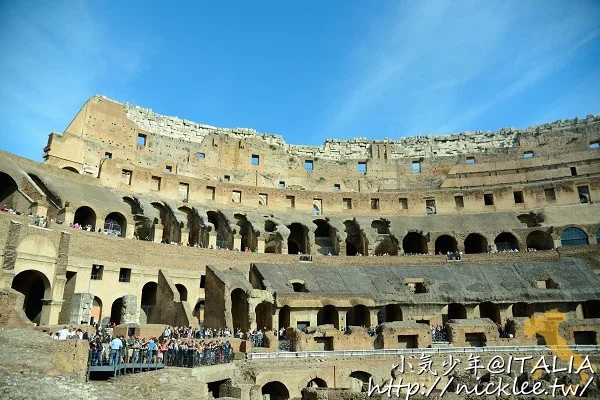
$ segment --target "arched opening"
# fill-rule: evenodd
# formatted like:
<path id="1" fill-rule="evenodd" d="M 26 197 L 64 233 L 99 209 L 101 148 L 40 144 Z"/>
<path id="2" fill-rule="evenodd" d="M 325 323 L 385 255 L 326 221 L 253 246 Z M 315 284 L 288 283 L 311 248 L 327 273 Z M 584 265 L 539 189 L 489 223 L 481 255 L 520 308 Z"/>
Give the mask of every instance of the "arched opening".
<path id="1" fill-rule="evenodd" d="M 390 255 L 394 256 L 398 255 L 398 240 L 394 237 L 390 235 L 385 236 L 381 236 L 379 242 L 376 246 L 374 253 L 377 256 L 386 255 Z"/>
<path id="2" fill-rule="evenodd" d="M 124 196 L 123 201 L 128 204 L 131 210 L 131 214 L 133 215 L 134 223 L 133 227 L 134 231 L 133 236 L 137 239 L 141 240 L 150 241 L 152 236 L 151 231 L 152 219 L 145 215 L 143 209 L 138 199 L 134 197 L 128 196 Z"/>
<path id="3" fill-rule="evenodd" d="M 428 251 L 427 246 L 427 241 L 424 235 L 420 233 L 416 232 L 410 232 L 403 238 L 403 249 L 405 254 L 427 254 Z"/>
<path id="4" fill-rule="evenodd" d="M 575 227 L 570 227 L 564 230 L 563 230 L 560 236 L 561 240 L 561 246 L 588 245 L 588 235 L 584 231 L 579 228 Z"/>
<path id="5" fill-rule="evenodd" d="M 248 328 L 247 324 L 248 316 L 248 305 L 246 296 L 246 292 L 242 288 L 238 288 L 233 290 L 231 294 L 231 308 L 233 328 L 235 330 L 240 329 L 244 332 L 246 332 Z"/>
<path id="6" fill-rule="evenodd" d="M 262 302 L 255 307 L 257 329 L 262 329 L 264 332 L 272 330 L 273 326 L 272 319 L 273 308 L 271 303 L 266 302 Z"/>
<path id="7" fill-rule="evenodd" d="M 16 183 L 12 177 L 4 172 L 0 172 L 0 206 L 5 206 L 8 208 L 17 209 L 17 202 L 14 196 L 18 193 L 18 187 Z"/>
<path id="8" fill-rule="evenodd" d="M 258 240 L 252 225 L 248 220 L 246 216 L 242 214 L 235 214 L 234 217 L 236 220 L 236 224 L 238 227 L 238 231 L 241 237 L 240 251 L 244 251 L 247 249 L 253 251 L 257 248 L 258 244 Z"/>
<path id="9" fill-rule="evenodd" d="M 141 304 L 140 323 L 154 323 L 150 319 L 151 313 L 156 304 L 157 288 L 157 282 L 147 282 L 142 289 Z"/>
<path id="10" fill-rule="evenodd" d="M 28 175 L 41 191 L 45 194 L 47 198 L 57 209 L 63 208 L 61 199 L 52 191 L 48 188 L 44 182 L 36 175 L 28 172 Z"/>
<path id="11" fill-rule="evenodd" d="M 338 311 L 336 307 L 332 305 L 326 305 L 318 311 L 317 318 L 317 325 L 328 325 L 328 324 L 332 325 L 337 329 L 339 329 L 339 316 Z"/>
<path id="12" fill-rule="evenodd" d="M 347 235 L 345 243 L 346 243 L 346 255 L 350 256 L 361 255 L 368 255 L 368 244 L 366 238 L 356 221 L 352 220 L 348 220 L 344 222 L 345 232 Z"/>
<path id="13" fill-rule="evenodd" d="M 288 240 L 288 254 L 309 254 L 308 237 L 308 228 L 300 223 L 292 223 L 289 227 L 290 233 Z"/>
<path id="14" fill-rule="evenodd" d="M 359 304 L 354 306 L 347 312 L 346 321 L 346 328 L 353 326 L 364 327 L 368 328 L 371 326 L 370 317 L 370 313 L 367 307 L 363 305 Z"/>
<path id="15" fill-rule="evenodd" d="M 289 399 L 289 392 L 286 386 L 282 383 L 278 381 L 271 381 L 262 386 L 261 392 L 263 396 L 263 398 L 267 398 L 271 400 L 285 400 Z"/>
<path id="16" fill-rule="evenodd" d="M 96 296 L 95 296 L 93 300 L 92 306 L 91 315 L 90 325 L 93 325 L 96 321 L 100 321 L 102 314 L 102 302 L 100 298 Z"/>
<path id="17" fill-rule="evenodd" d="M 455 319 L 467 319 L 467 314 L 465 306 L 459 303 L 450 303 L 445 309 L 442 313 L 442 318 L 444 326 L 447 321 Z"/>
<path id="18" fill-rule="evenodd" d="M 27 317 L 33 322 L 39 325 L 41 322 L 41 317 L 43 305 L 42 299 L 46 298 L 45 297 L 47 291 L 50 296 L 50 284 L 46 276 L 41 272 L 33 270 L 28 270 L 18 273 L 13 279 L 11 288 L 25 295 L 23 305 L 23 309 Z"/>
<path id="19" fill-rule="evenodd" d="M 456 240 L 454 237 L 447 235 L 441 235 L 436 239 L 435 244 L 435 254 L 446 254 L 449 252 L 453 253 L 458 252 L 458 245 Z"/>
<path id="20" fill-rule="evenodd" d="M 588 300 L 582 303 L 583 313 L 583 318 L 587 319 L 592 318 L 600 318 L 600 300 Z"/>
<path id="21" fill-rule="evenodd" d="M 487 239 L 480 234 L 474 233 L 470 233 L 466 238 L 464 242 L 465 249 L 465 253 L 467 254 L 486 253 L 488 250 L 488 246 Z"/>
<path id="22" fill-rule="evenodd" d="M 229 222 L 225 216 L 221 212 L 213 211 L 207 211 L 207 215 L 209 223 L 213 224 L 215 232 L 217 236 L 216 241 L 217 248 L 226 249 L 233 249 L 233 236 L 231 231 L 229 228 Z"/>
<path id="23" fill-rule="evenodd" d="M 513 317 L 529 317 L 533 316 L 534 312 L 533 306 L 531 304 L 523 302 L 519 302 L 512 305 L 512 313 Z"/>
<path id="24" fill-rule="evenodd" d="M 115 323 L 117 325 L 121 324 L 122 316 L 123 300 L 122 296 L 114 301 L 111 307 L 111 311 L 110 320 L 111 323 Z"/>
<path id="25" fill-rule="evenodd" d="M 510 251 L 519 250 L 519 244 L 517 238 L 511 233 L 507 232 L 503 232 L 497 236 L 494 241 L 497 251 Z"/>
<path id="26" fill-rule="evenodd" d="M 113 213 L 108 214 L 105 219 L 104 228 L 104 232 L 110 235 L 122 237 L 125 237 L 126 232 L 127 224 L 125 217 L 120 213 L 116 212 L 111 212 Z"/>
<path id="27" fill-rule="evenodd" d="M 338 250 L 335 230 L 331 226 L 327 221 L 321 219 L 313 221 L 317 226 L 315 233 L 315 244 L 317 248 L 317 253 L 324 255 L 338 255 Z"/>
<path id="28" fill-rule="evenodd" d="M 282 240 L 279 234 L 270 234 L 268 238 L 265 242 L 265 253 L 280 254 L 282 253 Z"/>
<path id="29" fill-rule="evenodd" d="M 84 228 L 89 227 L 92 231 L 95 229 L 96 219 L 96 214 L 93 209 L 87 206 L 82 206 L 77 209 L 74 216 L 74 224 L 77 224 Z"/>
<path id="30" fill-rule="evenodd" d="M 480 318 L 488 318 L 497 324 L 501 324 L 500 318 L 500 314 L 498 306 L 491 302 L 484 302 L 479 304 L 479 314 Z"/>
<path id="31" fill-rule="evenodd" d="M 290 307 L 286 305 L 282 307 L 279 311 L 279 328 L 281 331 L 282 327 L 284 329 L 290 327 Z"/>
<path id="32" fill-rule="evenodd" d="M 79 174 L 79 172 L 76 168 L 69 166 L 65 167 L 62 168 L 62 169 L 67 171 Z"/>
<path id="33" fill-rule="evenodd" d="M 403 315 L 402 310 L 399 304 L 388 304 L 383 306 L 378 314 L 378 323 L 390 322 L 403 321 Z"/>
<path id="34" fill-rule="evenodd" d="M 369 387 L 369 382 L 372 377 L 370 373 L 363 371 L 353 371 L 350 376 L 353 380 L 352 389 L 360 389 L 356 391 L 367 392 Z"/>
<path id="35" fill-rule="evenodd" d="M 550 234 L 542 231 L 537 230 L 532 232 L 527 236 L 526 240 L 526 244 L 528 249 L 532 249 L 540 251 L 543 250 L 552 250 L 554 247 L 553 240 Z"/>
<path id="36" fill-rule="evenodd" d="M 196 304 L 194 308 L 193 314 L 198 320 L 199 321 L 203 321 L 204 317 L 205 300 L 199 300 Z"/>
<path id="37" fill-rule="evenodd" d="M 175 285 L 179 293 L 180 299 L 180 301 L 187 301 L 188 295 L 188 291 L 186 287 L 182 284 L 179 284 L 179 283 Z"/>
<path id="38" fill-rule="evenodd" d="M 371 226 L 371 227 L 377 231 L 377 234 L 389 234 L 389 227 L 390 223 L 388 220 L 380 219 L 381 220 L 376 220 L 372 221 Z"/>
<path id="39" fill-rule="evenodd" d="M 307 387 L 315 387 L 326 388 L 328 387 L 326 381 L 325 381 L 322 379 L 317 377 L 312 379 L 307 383 Z"/>

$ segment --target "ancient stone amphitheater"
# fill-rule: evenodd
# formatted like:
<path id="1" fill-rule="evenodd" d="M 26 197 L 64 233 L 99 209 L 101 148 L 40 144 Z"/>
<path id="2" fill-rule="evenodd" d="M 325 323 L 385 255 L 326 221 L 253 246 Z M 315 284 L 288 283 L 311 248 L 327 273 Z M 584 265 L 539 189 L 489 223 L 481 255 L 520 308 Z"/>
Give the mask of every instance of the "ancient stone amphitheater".
<path id="1" fill-rule="evenodd" d="M 0 204 L 19 213 L 0 212 L 1 295 L 0 324 L 49 326 L 98 322 L 160 334 L 165 325 L 277 330 L 285 327 L 294 351 L 368 349 L 426 348 L 432 345 L 430 326 L 447 325 L 450 346 L 531 345 L 543 343 L 544 337 L 523 334 L 524 321 L 555 308 L 566 316 L 559 333 L 570 344 L 598 344 L 600 337 L 600 116 L 559 121 L 529 128 L 373 141 L 363 138 L 327 141 L 321 146 L 287 145 L 281 136 L 242 128 L 220 128 L 157 114 L 151 110 L 95 96 L 87 101 L 63 133 L 50 133 L 42 164 L 0 151 Z M 388 362 L 346 360 L 337 364 L 281 363 L 236 382 L 231 369 L 221 373 L 237 398 L 296 397 L 307 383 L 347 388 L 365 376 L 389 375 Z M 277 352 L 277 335 L 268 334 L 263 352 Z M 496 325 L 509 326 L 512 338 L 500 338 Z M 235 349 L 250 354 L 257 351 L 241 340 Z M 47 228 L 34 223 L 34 216 L 48 218 Z M 363 328 L 379 326 L 376 337 L 369 336 Z"/>

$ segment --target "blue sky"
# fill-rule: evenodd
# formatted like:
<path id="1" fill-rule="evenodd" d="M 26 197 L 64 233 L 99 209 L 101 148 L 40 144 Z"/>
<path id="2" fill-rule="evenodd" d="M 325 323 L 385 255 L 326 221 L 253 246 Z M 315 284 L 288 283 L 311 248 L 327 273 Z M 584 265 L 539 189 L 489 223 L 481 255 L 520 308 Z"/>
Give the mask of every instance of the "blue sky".
<path id="1" fill-rule="evenodd" d="M 360 1 L 356 0 L 300 1 L 182 1 L 171 7 L 168 2 L 134 1 L 31 1 L 23 2 L 0 1 L 0 148 L 39 161 L 50 131 L 62 132 L 88 97 L 98 93 L 120 101 L 151 108 L 157 112 L 222 127 L 250 127 L 262 132 L 281 134 L 288 143 L 318 145 L 328 138 L 344 139 L 362 136 L 374 139 L 477 130 L 494 130 L 509 126 L 520 127 L 600 112 L 600 2 L 592 0 L 498 1 Z"/>

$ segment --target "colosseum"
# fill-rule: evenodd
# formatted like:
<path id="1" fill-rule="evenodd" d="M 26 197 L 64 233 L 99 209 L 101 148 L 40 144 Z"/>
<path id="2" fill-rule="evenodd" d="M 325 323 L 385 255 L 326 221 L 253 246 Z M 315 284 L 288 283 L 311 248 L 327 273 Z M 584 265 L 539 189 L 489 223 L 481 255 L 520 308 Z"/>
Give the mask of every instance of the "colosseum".
<path id="1" fill-rule="evenodd" d="M 0 151 L 1 324 L 55 329 L 59 326 L 114 326 L 113 331 L 159 336 L 167 325 L 264 332 L 264 342 L 254 349 L 247 337 L 232 339 L 236 362 L 213 372 L 197 374 L 205 395 L 246 399 L 314 398 L 306 386 L 328 387 L 330 399 L 357 398 L 368 376 L 380 381 L 388 375 L 391 362 L 368 358 L 327 361 L 327 352 L 446 347 L 534 346 L 546 344 L 546 336 L 526 334 L 526 322 L 555 309 L 565 317 L 557 329 L 568 345 L 599 345 L 600 337 L 600 116 L 558 121 L 524 129 L 505 128 L 497 132 L 477 132 L 383 140 L 326 140 L 322 146 L 287 145 L 282 136 L 243 128 L 221 128 L 158 114 L 145 108 L 94 95 L 86 102 L 63 133 L 50 133 L 41 163 Z M 320 362 L 287 362 L 279 357 L 283 331 L 291 354 L 321 353 Z M 262 357 L 268 359 L 252 374 L 238 375 Z M 445 340 L 437 341 L 431 331 L 444 326 Z"/>

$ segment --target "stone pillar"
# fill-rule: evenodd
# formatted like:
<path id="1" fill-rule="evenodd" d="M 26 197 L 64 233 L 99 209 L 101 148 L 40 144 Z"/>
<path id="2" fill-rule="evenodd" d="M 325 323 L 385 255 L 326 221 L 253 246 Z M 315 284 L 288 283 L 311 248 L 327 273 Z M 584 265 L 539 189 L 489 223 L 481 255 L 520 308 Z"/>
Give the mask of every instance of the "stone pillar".
<path id="1" fill-rule="evenodd" d="M 345 331 L 346 325 L 346 319 L 348 310 L 347 309 L 341 310 L 338 309 L 339 327 L 340 330 L 344 329 Z"/>
<path id="2" fill-rule="evenodd" d="M 46 217 L 47 215 L 47 211 L 48 209 L 46 205 L 43 205 L 38 202 L 33 202 L 32 205 L 31 213 L 34 215 L 42 217 Z"/>
<path id="3" fill-rule="evenodd" d="M 40 325 L 58 325 L 59 315 L 61 308 L 62 308 L 63 300 L 46 299 L 42 299 L 42 309 L 40 319 Z"/>
<path id="4" fill-rule="evenodd" d="M 72 208 L 70 207 L 66 207 L 59 211 L 59 212 L 57 216 L 57 220 L 63 221 L 64 225 L 68 226 L 74 222 L 74 212 Z"/>
<path id="5" fill-rule="evenodd" d="M 128 220 L 126 222 L 127 226 L 126 227 L 125 238 L 129 239 L 133 239 L 135 234 L 135 221 L 131 220 L 132 221 Z"/>
<path id="6" fill-rule="evenodd" d="M 94 296 L 90 293 L 75 293 L 71 300 L 71 309 L 69 315 L 69 324 L 74 324 L 87 323 L 90 321 L 92 308 L 93 304 L 93 300 Z"/>
<path id="7" fill-rule="evenodd" d="M 497 251 L 497 247 L 495 243 L 491 242 L 491 244 L 489 244 L 491 254 L 492 253 L 498 252 Z"/>
<path id="8" fill-rule="evenodd" d="M 378 325 L 378 313 L 380 309 L 380 308 L 369 309 L 370 313 L 370 326 L 374 326 Z"/>
<path id="9" fill-rule="evenodd" d="M 239 234 L 235 234 L 233 237 L 233 250 L 237 249 L 241 251 L 243 251 L 246 249 L 242 249 L 241 246 L 241 242 L 242 236 Z"/>
<path id="10" fill-rule="evenodd" d="M 258 253 L 264 253 L 265 251 L 265 242 L 264 238 L 260 237 L 258 238 L 257 239 L 257 245 Z"/>
<path id="11" fill-rule="evenodd" d="M 189 245 L 189 234 L 190 232 L 188 228 L 182 228 L 181 231 L 181 237 L 180 242 L 185 246 Z"/>
<path id="12" fill-rule="evenodd" d="M 138 318 L 137 315 L 137 304 L 138 306 L 137 296 L 133 295 L 126 295 L 122 297 L 121 319 L 120 323 L 123 324 L 136 323 Z"/>
<path id="13" fill-rule="evenodd" d="M 562 243 L 560 238 L 553 240 L 554 244 L 554 249 L 555 249 L 562 246 Z"/>
<path id="14" fill-rule="evenodd" d="M 161 224 L 155 224 L 153 230 L 154 228 L 154 240 L 152 240 L 156 243 L 161 243 L 163 235 L 163 230 L 164 226 Z"/>
<path id="15" fill-rule="evenodd" d="M 105 222 L 103 218 L 97 218 L 96 221 L 94 228 L 94 229 L 96 232 L 100 229 L 101 232 L 104 232 L 104 224 Z"/>
<path id="16" fill-rule="evenodd" d="M 217 234 L 215 231 L 211 231 L 210 233 L 209 231 L 209 241 L 208 248 L 211 248 L 216 249 L 217 247 Z"/>
<path id="17" fill-rule="evenodd" d="M 346 254 L 347 249 L 347 245 L 345 241 L 341 242 L 340 241 L 339 248 L 339 255 L 345 256 Z"/>

